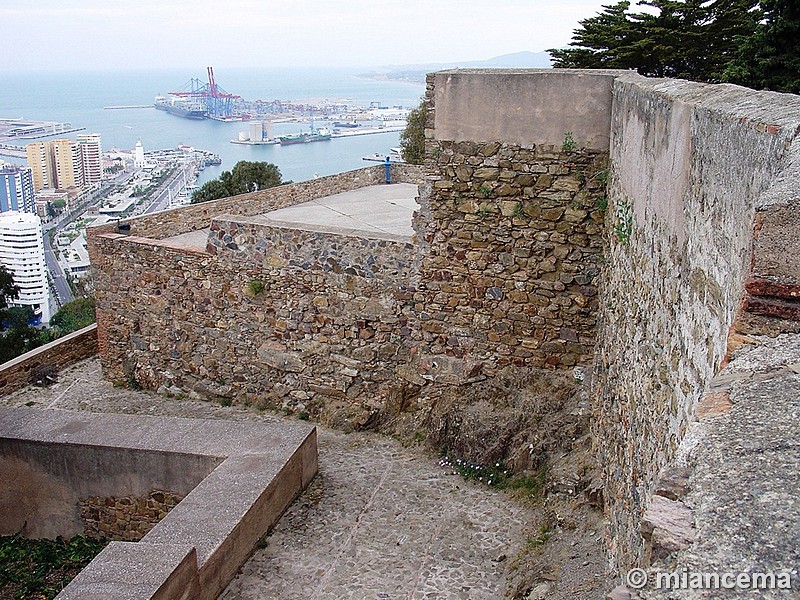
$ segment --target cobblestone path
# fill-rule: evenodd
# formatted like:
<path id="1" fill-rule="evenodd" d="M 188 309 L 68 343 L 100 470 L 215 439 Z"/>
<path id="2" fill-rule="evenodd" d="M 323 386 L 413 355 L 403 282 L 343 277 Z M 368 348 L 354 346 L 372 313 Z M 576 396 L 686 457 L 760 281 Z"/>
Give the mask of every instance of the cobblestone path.
<path id="1" fill-rule="evenodd" d="M 508 572 L 526 541 L 525 526 L 533 521 L 532 511 L 502 494 L 461 479 L 416 448 L 406 448 L 390 438 L 370 433 L 347 434 L 319 428 L 319 474 L 302 496 L 290 507 L 264 545 L 258 549 L 221 596 L 222 600 L 249 599 L 498 599 L 504 596 Z M 148 393 L 115 388 L 101 378 L 99 360 L 93 359 L 61 372 L 58 383 L 47 390 L 29 388 L 0 400 L 5 405 L 124 413 L 281 422 L 281 417 L 238 407 L 224 407 L 208 402 L 172 399 Z"/>

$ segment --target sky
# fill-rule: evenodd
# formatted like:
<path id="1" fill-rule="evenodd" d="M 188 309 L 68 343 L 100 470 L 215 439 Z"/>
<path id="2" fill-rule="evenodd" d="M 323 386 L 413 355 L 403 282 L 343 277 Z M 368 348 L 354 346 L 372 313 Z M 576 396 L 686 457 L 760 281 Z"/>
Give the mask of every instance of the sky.
<path id="1" fill-rule="evenodd" d="M 0 47 L 4 70 L 53 70 L 182 68 L 211 64 L 220 67 L 334 67 L 400 65 L 479 60 L 521 51 L 539 51 L 567 45 L 579 20 L 599 13 L 605 0 L 346 0 L 0 0 Z"/>

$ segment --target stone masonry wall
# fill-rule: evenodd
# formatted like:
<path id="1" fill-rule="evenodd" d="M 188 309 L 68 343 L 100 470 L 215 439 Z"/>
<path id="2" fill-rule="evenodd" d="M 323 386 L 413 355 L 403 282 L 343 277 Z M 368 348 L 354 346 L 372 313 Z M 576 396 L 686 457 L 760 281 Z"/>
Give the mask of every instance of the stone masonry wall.
<path id="1" fill-rule="evenodd" d="M 40 373 L 44 373 L 46 367 L 48 374 L 52 368 L 56 374 L 59 369 L 94 355 L 98 353 L 97 336 L 97 326 L 93 324 L 33 350 L 5 363 L 0 366 L 0 395 L 7 395 L 32 383 L 37 383 Z"/>
<path id="2" fill-rule="evenodd" d="M 156 525 L 175 506 L 183 499 L 182 495 L 153 489 L 147 497 L 109 497 L 99 496 L 80 499 L 80 512 L 84 527 L 84 535 L 98 539 L 124 541 L 138 541 Z"/>
<path id="3" fill-rule="evenodd" d="M 429 76 L 427 93 L 426 166 L 427 179 L 421 187 L 414 239 L 366 239 L 313 228 L 301 232 L 252 215 L 315 197 L 383 180 L 378 166 L 297 186 L 288 186 L 133 220 L 129 237 L 100 228 L 90 238 L 90 253 L 97 272 L 98 337 L 105 376 L 179 394 L 189 391 L 288 408 L 342 428 L 374 426 L 394 404 L 400 407 L 444 397 L 470 398 L 480 384 L 545 367 L 568 367 L 594 359 L 595 452 L 603 471 L 612 565 L 622 571 L 644 559 L 639 523 L 661 468 L 672 458 L 707 384 L 726 356 L 726 338 L 739 308 L 750 269 L 754 212 L 797 189 L 788 158 L 800 124 L 797 96 L 753 92 L 742 88 L 645 79 L 628 72 L 546 71 L 446 71 Z M 212 226 L 206 249 L 183 249 L 160 239 Z M 473 407 L 447 417 L 459 424 Z"/>
<path id="4" fill-rule="evenodd" d="M 421 198 L 422 212 L 416 227 L 423 246 L 422 289 L 416 297 L 425 344 L 431 353 L 464 356 L 483 361 L 486 374 L 505 366 L 571 366 L 591 358 L 595 341 L 595 317 L 597 309 L 597 284 L 602 257 L 607 152 L 583 148 L 568 133 L 568 120 L 560 130 L 558 143 L 533 143 L 523 146 L 494 141 L 441 140 L 436 130 L 435 77 L 431 75 L 428 84 L 429 138 L 426 151 L 432 172 L 430 191 Z"/>
<path id="5" fill-rule="evenodd" d="M 750 266 L 754 213 L 774 180 L 782 176 L 786 155 L 796 134 L 800 107 L 795 96 L 753 92 L 732 86 L 711 86 L 678 81 L 629 78 L 615 81 L 612 126 L 608 264 L 600 291 L 601 323 L 595 367 L 597 402 L 594 430 L 600 463 L 605 466 L 605 494 L 613 564 L 621 572 L 642 562 L 644 555 L 639 525 L 661 467 L 674 455 L 706 386 L 725 358 L 728 333 L 735 319 Z"/>
<path id="6" fill-rule="evenodd" d="M 431 217 L 425 227 L 426 250 L 421 276 L 426 288 L 419 293 L 424 340 L 433 354 L 468 356 L 484 361 L 487 372 L 503 366 L 572 366 L 589 359 L 594 351 L 597 286 L 602 250 L 604 187 L 607 159 L 605 153 L 583 151 L 562 152 L 552 146 L 525 148 L 498 143 L 438 142 L 433 151 L 436 166 L 443 174 L 433 182 L 428 205 Z"/>
<path id="7" fill-rule="evenodd" d="M 320 232 L 277 229 L 270 223 L 244 223 L 232 216 L 213 221 L 207 252 L 170 248 L 168 244 L 132 236 L 105 235 L 94 238 L 95 268 L 98 272 L 97 299 L 103 351 L 101 355 L 106 377 L 122 381 L 136 380 L 143 387 L 181 393 L 191 390 L 207 396 L 233 398 L 306 413 L 346 428 L 363 426 L 377 410 L 387 386 L 396 378 L 395 369 L 410 358 L 415 333 L 412 297 L 415 254 L 410 239 L 371 239 Z"/>

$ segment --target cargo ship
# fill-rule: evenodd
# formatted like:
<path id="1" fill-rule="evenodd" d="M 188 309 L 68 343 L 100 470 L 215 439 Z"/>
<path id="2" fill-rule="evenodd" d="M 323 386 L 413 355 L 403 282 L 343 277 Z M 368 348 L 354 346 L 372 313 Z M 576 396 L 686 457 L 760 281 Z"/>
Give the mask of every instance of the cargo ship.
<path id="1" fill-rule="evenodd" d="M 190 119 L 201 120 L 207 118 L 207 111 L 200 103 L 194 100 L 175 96 L 155 96 L 154 105 L 156 109 L 164 110 L 170 114 Z"/>
<path id="2" fill-rule="evenodd" d="M 288 145 L 323 141 L 327 141 L 331 139 L 331 132 L 326 128 L 322 128 L 314 132 L 313 128 L 311 133 L 304 133 L 290 134 L 278 137 L 280 145 Z"/>

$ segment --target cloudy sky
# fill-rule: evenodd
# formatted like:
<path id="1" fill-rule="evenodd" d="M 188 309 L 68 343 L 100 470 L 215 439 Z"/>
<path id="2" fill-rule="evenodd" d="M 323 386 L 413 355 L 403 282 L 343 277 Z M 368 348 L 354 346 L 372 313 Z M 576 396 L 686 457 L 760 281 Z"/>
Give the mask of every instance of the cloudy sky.
<path id="1" fill-rule="evenodd" d="M 26 70 L 181 67 L 211 64 L 221 67 L 278 66 L 372 66 L 476 60 L 519 51 L 539 51 L 568 44 L 579 19 L 590 17 L 602 10 L 603 1 L 575 0 L 294 0 L 0 0 L 0 46 L 4 60 L 3 69 Z"/>

